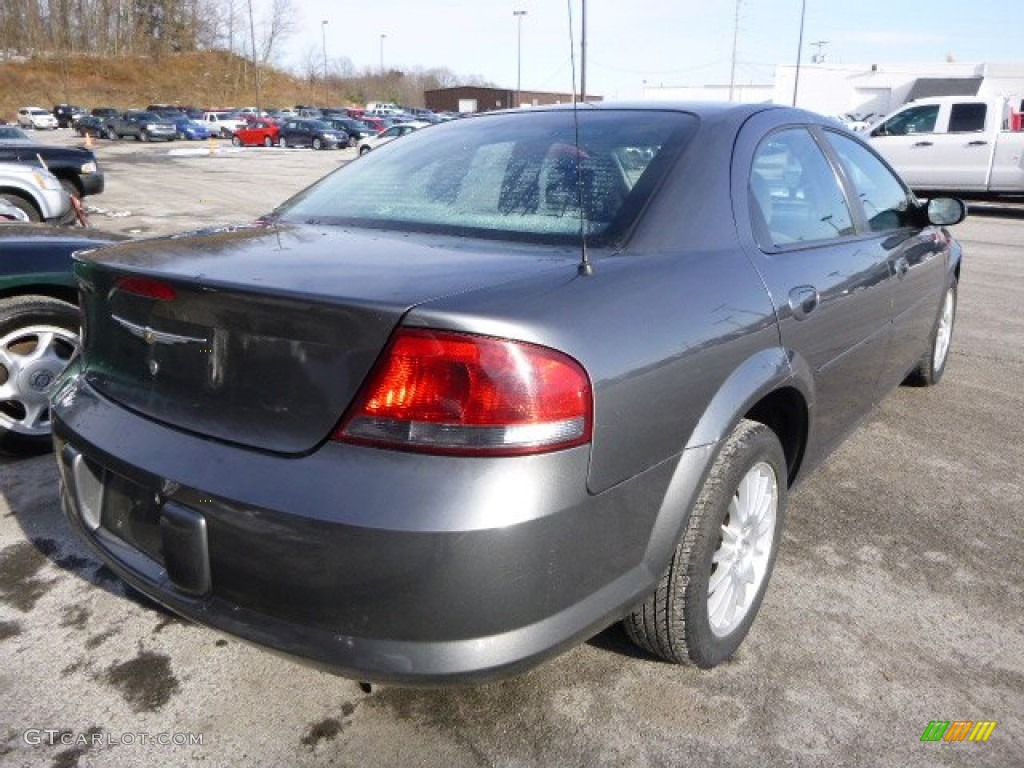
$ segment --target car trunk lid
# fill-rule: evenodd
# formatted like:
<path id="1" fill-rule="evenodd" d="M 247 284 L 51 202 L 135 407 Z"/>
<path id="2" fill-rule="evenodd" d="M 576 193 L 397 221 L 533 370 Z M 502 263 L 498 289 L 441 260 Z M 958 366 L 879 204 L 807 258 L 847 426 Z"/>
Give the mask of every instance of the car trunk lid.
<path id="1" fill-rule="evenodd" d="M 453 239 L 413 239 L 401 234 L 307 226 L 227 228 L 188 238 L 177 237 L 123 244 L 84 256 L 76 266 L 84 307 L 83 371 L 91 385 L 102 394 L 147 417 L 205 436 L 282 453 L 305 453 L 324 440 L 344 412 L 397 324 L 412 306 L 440 297 L 572 265 L 572 253 L 553 259 L 550 247 L 542 252 L 520 246 Z"/>

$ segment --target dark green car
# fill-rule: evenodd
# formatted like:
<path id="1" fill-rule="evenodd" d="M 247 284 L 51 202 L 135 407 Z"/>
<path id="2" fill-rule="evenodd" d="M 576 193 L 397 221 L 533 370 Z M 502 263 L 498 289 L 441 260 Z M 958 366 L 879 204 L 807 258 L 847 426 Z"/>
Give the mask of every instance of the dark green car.
<path id="1" fill-rule="evenodd" d="M 50 419 L 48 399 L 54 381 L 77 349 L 80 325 L 71 255 L 74 251 L 90 249 L 124 238 L 112 234 L 85 230 L 70 230 L 32 225 L 4 224 L 0 227 L 0 451 L 29 451 L 46 449 L 50 444 Z"/>

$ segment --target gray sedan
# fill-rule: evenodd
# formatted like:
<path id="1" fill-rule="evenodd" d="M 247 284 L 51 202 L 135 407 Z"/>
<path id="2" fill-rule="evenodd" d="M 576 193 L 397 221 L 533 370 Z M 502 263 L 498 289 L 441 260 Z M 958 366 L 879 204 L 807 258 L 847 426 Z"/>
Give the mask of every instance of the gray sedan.
<path id="1" fill-rule="evenodd" d="M 815 468 L 885 393 L 905 380 L 934 385 L 944 372 L 954 326 L 961 249 L 944 227 L 964 218 L 964 204 L 950 198 L 920 202 L 862 140 L 821 116 L 768 105 L 602 105 L 483 115 L 417 132 L 331 174 L 251 226 L 115 245 L 77 259 L 83 309 L 83 349 L 55 391 L 52 412 L 65 509 L 72 525 L 122 579 L 184 616 L 364 680 L 434 683 L 474 681 L 516 673 L 620 620 L 638 645 L 663 659 L 712 667 L 731 657 L 752 626 L 773 570 L 790 488 Z"/>

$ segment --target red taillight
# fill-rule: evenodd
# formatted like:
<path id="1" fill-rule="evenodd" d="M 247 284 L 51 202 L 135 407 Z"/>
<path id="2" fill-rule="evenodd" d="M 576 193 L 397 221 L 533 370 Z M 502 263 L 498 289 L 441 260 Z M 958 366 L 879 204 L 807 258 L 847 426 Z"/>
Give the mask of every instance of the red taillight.
<path id="1" fill-rule="evenodd" d="M 521 455 L 566 448 L 590 441 L 592 400 L 589 380 L 581 365 L 571 358 L 550 348 L 509 340 L 440 331 L 402 329 L 396 334 L 333 437 L 338 440 L 429 452 L 476 455 Z"/>
<path id="2" fill-rule="evenodd" d="M 117 279 L 115 286 L 115 290 L 161 301 L 170 301 L 178 298 L 175 288 L 170 284 L 160 280 L 141 276 L 126 276 Z"/>

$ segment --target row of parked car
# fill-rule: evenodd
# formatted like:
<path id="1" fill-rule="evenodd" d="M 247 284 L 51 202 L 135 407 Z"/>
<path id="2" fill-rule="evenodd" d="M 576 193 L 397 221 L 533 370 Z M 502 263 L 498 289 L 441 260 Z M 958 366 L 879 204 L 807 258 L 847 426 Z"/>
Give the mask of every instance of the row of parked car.
<path id="1" fill-rule="evenodd" d="M 95 108 L 88 113 L 70 105 L 60 105 L 53 110 L 67 116 L 67 124 L 80 135 L 116 140 L 128 138 L 144 141 L 202 140 L 214 137 L 230 139 L 235 146 L 310 147 L 314 149 L 331 149 L 357 147 L 361 155 L 384 143 L 440 120 L 437 116 L 423 114 L 391 113 L 384 115 L 368 115 L 361 119 L 351 116 L 354 110 L 301 107 L 287 110 L 259 111 L 193 110 L 153 104 L 145 110 L 120 110 L 105 107 Z M 49 127 L 51 123 L 36 113 L 45 111 L 38 108 L 25 108 L 26 119 L 18 121 L 29 128 L 29 116 L 38 116 L 38 123 L 30 126 L 37 128 Z"/>
<path id="2" fill-rule="evenodd" d="M 87 196 L 101 193 L 104 188 L 104 177 L 93 151 L 87 148 L 54 146 L 36 141 L 20 128 L 12 125 L 0 124 L 0 209 L 0 219 L 55 223 L 72 223 L 82 220 L 81 207 L 76 202 Z"/>

